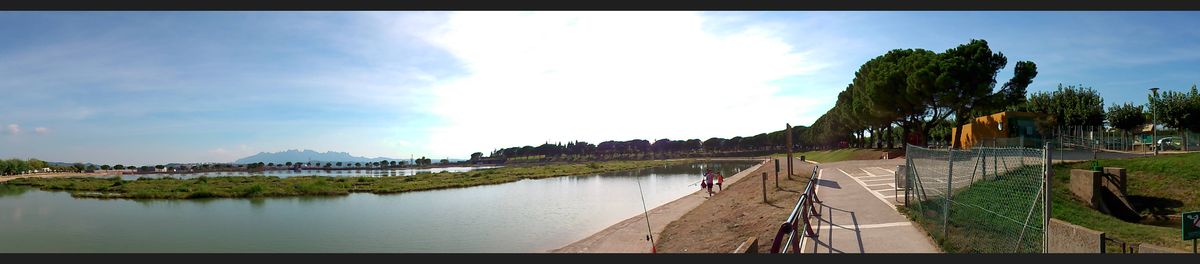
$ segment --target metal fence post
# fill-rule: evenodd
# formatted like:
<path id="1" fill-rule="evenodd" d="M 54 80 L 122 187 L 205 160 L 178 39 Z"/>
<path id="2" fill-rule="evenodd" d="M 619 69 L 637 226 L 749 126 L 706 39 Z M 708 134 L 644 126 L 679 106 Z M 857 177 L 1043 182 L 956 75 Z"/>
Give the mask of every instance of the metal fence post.
<path id="1" fill-rule="evenodd" d="M 981 163 L 982 179 L 986 180 L 987 172 L 987 164 L 986 159 L 988 150 L 986 149 L 980 149 L 981 160 L 980 158 Z"/>
<path id="2" fill-rule="evenodd" d="M 1045 184 L 1044 197 L 1043 196 L 1044 202 L 1043 206 L 1044 210 L 1043 221 L 1043 253 L 1048 253 L 1048 246 L 1050 233 L 1049 222 L 1052 215 L 1052 188 L 1051 188 L 1053 180 L 1052 159 L 1050 152 L 1050 144 L 1046 143 L 1044 147 L 1043 157 L 1044 163 L 1043 179 Z"/>
<path id="3" fill-rule="evenodd" d="M 947 189 L 945 193 L 943 213 L 943 239 L 948 241 L 948 217 L 950 210 L 950 205 L 952 197 L 953 169 L 953 157 L 954 149 L 949 147 L 948 152 L 948 166 Z"/>
<path id="4" fill-rule="evenodd" d="M 1106 253 L 1106 233 L 1101 232 L 1099 236 L 1100 241 L 1099 246 L 1099 253 Z"/>
<path id="5" fill-rule="evenodd" d="M 910 207 L 909 206 L 909 191 L 913 183 L 912 182 L 910 172 L 912 164 L 911 161 L 911 156 L 912 152 L 910 152 L 909 144 L 906 143 L 905 146 L 905 191 L 904 196 L 905 194 L 905 199 L 904 203 L 906 208 Z"/>

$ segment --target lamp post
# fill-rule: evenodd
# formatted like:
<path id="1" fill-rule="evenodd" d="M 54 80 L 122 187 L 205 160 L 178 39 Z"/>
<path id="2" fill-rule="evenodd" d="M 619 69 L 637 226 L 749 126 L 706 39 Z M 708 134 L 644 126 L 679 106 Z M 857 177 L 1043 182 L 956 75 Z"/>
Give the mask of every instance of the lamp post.
<path id="1" fill-rule="evenodd" d="M 1152 134 L 1152 138 L 1151 142 L 1154 147 L 1154 155 L 1158 156 L 1159 152 L 1159 146 L 1157 142 L 1156 115 L 1156 109 L 1154 106 L 1154 102 L 1150 100 L 1150 106 L 1152 114 L 1152 128 L 1151 126 Z M 1153 99 L 1157 99 L 1158 96 L 1157 91 L 1161 88 L 1155 87 L 1149 89 L 1152 93 Z"/>

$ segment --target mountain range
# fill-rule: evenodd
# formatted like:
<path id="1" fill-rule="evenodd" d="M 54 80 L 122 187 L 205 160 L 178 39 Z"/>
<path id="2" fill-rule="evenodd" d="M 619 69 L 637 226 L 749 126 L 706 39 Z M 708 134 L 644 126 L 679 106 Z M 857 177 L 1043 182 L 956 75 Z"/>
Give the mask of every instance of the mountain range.
<path id="1" fill-rule="evenodd" d="M 307 150 L 289 150 L 271 153 L 263 152 L 233 161 L 237 164 L 245 164 L 261 162 L 266 163 L 306 162 L 312 161 L 331 162 L 371 162 L 388 160 L 405 161 L 410 160 L 406 158 L 402 159 L 383 157 L 372 158 L 353 156 L 346 152 L 333 152 L 335 151 L 319 152 L 305 149 Z"/>

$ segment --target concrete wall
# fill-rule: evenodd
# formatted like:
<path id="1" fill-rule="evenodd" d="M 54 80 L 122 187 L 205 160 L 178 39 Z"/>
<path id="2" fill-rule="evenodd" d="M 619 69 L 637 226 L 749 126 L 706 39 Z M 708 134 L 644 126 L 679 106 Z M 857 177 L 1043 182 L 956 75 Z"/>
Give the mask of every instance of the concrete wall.
<path id="1" fill-rule="evenodd" d="M 1048 252 L 1053 253 L 1099 253 L 1100 249 L 1102 232 L 1096 231 L 1072 224 L 1056 219 L 1050 219 L 1049 231 Z"/>
<path id="2" fill-rule="evenodd" d="M 1113 167 L 1103 167 L 1103 169 L 1105 180 L 1103 184 L 1111 190 L 1123 196 L 1127 191 L 1127 177 L 1125 168 Z"/>
<path id="3" fill-rule="evenodd" d="M 751 237 L 741 244 L 738 248 L 733 251 L 733 253 L 759 253 L 757 237 Z"/>
<path id="4" fill-rule="evenodd" d="M 1072 169 L 1070 172 L 1070 190 L 1090 207 L 1095 209 L 1102 202 L 1101 197 L 1096 193 L 1101 186 L 1103 179 L 1101 173 L 1095 171 L 1076 169 Z"/>
<path id="5" fill-rule="evenodd" d="M 1155 254 L 1162 253 L 1192 253 L 1180 250 L 1162 247 L 1153 245 L 1145 244 L 1141 244 L 1137 246 L 1137 253 L 1151 253 Z"/>

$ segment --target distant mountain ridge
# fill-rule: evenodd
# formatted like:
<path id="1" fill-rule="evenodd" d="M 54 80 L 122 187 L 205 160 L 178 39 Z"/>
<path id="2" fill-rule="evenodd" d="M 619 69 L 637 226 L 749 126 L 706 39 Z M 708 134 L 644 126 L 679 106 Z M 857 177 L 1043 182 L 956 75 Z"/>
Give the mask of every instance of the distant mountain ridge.
<path id="1" fill-rule="evenodd" d="M 261 152 L 257 154 L 234 161 L 235 164 L 245 164 L 262 162 L 267 163 L 306 162 L 312 161 L 315 162 L 369 162 L 382 161 L 386 160 L 407 161 L 408 159 L 400 159 L 384 157 L 369 158 L 350 155 L 348 152 L 335 152 L 333 151 L 319 152 L 311 150 L 292 150 L 270 153 L 266 152 Z"/>

